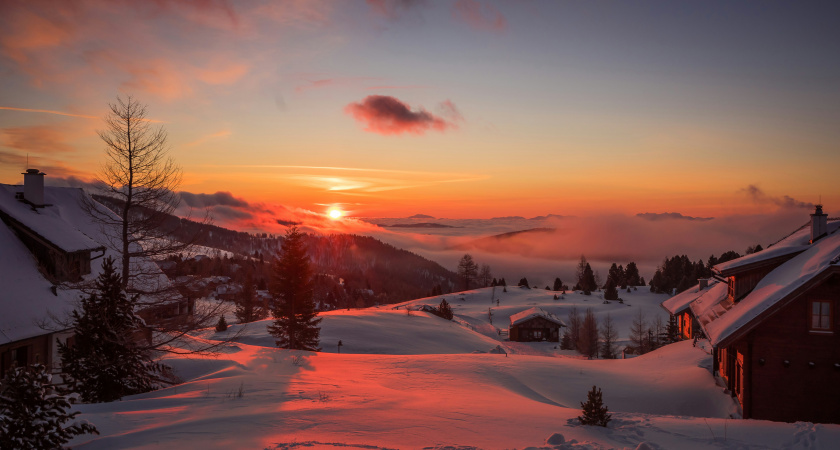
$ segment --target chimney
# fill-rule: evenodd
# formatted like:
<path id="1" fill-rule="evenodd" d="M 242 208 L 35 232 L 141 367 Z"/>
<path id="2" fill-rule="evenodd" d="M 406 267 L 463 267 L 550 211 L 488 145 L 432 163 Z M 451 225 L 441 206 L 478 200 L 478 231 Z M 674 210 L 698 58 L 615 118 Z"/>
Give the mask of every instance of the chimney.
<path id="1" fill-rule="evenodd" d="M 699 285 L 699 290 L 702 290 L 707 288 L 708 286 L 708 281 L 710 281 L 706 278 L 700 278 L 698 279 Z"/>
<path id="2" fill-rule="evenodd" d="M 24 174 L 24 193 L 23 197 L 25 201 L 36 207 L 41 207 L 45 206 L 44 199 L 44 177 L 46 174 L 41 172 L 37 169 L 28 169 Z"/>
<path id="3" fill-rule="evenodd" d="M 810 243 L 814 243 L 827 234 L 827 214 L 823 214 L 822 205 L 816 205 L 815 213 L 811 214 L 811 238 Z"/>

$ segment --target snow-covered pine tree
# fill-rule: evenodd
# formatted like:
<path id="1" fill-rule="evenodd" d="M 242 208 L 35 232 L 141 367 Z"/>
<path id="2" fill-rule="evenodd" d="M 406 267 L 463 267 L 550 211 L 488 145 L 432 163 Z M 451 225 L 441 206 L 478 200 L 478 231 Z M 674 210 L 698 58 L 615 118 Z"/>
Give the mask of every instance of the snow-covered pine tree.
<path id="1" fill-rule="evenodd" d="M 89 433 L 100 434 L 93 425 L 84 421 L 75 421 L 65 427 L 66 422 L 73 421 L 79 412 L 69 412 L 71 405 L 66 396 L 56 390 L 51 381 L 51 376 L 42 364 L 25 367 L 13 367 L 0 382 L 0 449 L 58 449 L 75 436 Z"/>
<path id="2" fill-rule="evenodd" d="M 582 414 L 578 419 L 582 425 L 594 425 L 606 427 L 611 418 L 611 414 L 608 413 L 608 409 L 603 403 L 602 394 L 601 389 L 593 385 L 592 389 L 588 393 L 588 397 L 586 402 L 581 402 L 582 410 Z"/>
<path id="3" fill-rule="evenodd" d="M 108 257 L 103 261 L 102 272 L 96 281 L 94 291 L 81 300 L 81 310 L 74 310 L 71 315 L 72 325 L 76 333 L 71 346 L 58 342 L 65 380 L 70 390 L 79 393 L 85 402 L 107 402 L 119 399 L 124 396 L 151 391 L 159 385 L 159 376 L 164 370 L 164 366 L 153 361 L 151 352 L 138 344 L 138 337 L 144 333 L 143 321 L 134 314 L 136 299 L 128 298 L 122 287 L 121 276 L 115 271 L 113 258 Z"/>
<path id="4" fill-rule="evenodd" d="M 269 333 L 277 338 L 276 345 L 281 348 L 315 351 L 319 351 L 320 320 L 314 308 L 312 278 L 312 271 L 303 240 L 304 236 L 296 227 L 292 227 L 286 234 L 281 247 L 281 253 L 273 264 L 273 277 L 270 287 L 271 292 L 275 300 L 273 312 L 275 319 L 273 324 L 268 327 Z"/>

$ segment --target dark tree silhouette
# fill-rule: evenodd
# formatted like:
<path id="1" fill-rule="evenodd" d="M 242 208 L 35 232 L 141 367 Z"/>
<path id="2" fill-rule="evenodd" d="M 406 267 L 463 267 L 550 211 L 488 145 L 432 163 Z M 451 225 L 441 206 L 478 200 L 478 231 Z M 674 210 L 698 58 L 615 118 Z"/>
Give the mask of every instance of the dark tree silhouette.
<path id="1" fill-rule="evenodd" d="M 95 282 L 95 291 L 81 300 L 81 311 L 75 309 L 71 314 L 71 326 L 76 330 L 72 347 L 58 341 L 58 347 L 62 362 L 65 381 L 71 390 L 79 393 L 85 402 L 107 402 L 119 399 L 124 396 L 150 391 L 158 386 L 164 367 L 152 360 L 152 353 L 148 347 L 141 346 L 138 337 L 144 334 L 143 321 L 134 314 L 134 303 L 123 290 L 121 276 L 115 271 L 113 258 L 108 257 L 103 261 L 102 272 Z"/>
<path id="2" fill-rule="evenodd" d="M 65 422 L 75 419 L 79 412 L 67 412 L 72 407 L 67 396 L 57 391 L 51 380 L 51 376 L 43 365 L 38 364 L 28 367 L 14 367 L 8 371 L 0 382 L 0 449 L 59 449 L 76 435 L 92 433 L 100 434 L 93 425 L 84 421 L 65 426 Z"/>
<path id="3" fill-rule="evenodd" d="M 603 403 L 603 401 L 601 389 L 593 385 L 592 389 L 588 393 L 586 402 L 581 402 L 582 410 L 582 415 L 577 418 L 582 425 L 593 425 L 606 427 L 611 419 L 611 414 L 608 413 L 608 409 Z"/>
<path id="4" fill-rule="evenodd" d="M 273 265 L 273 276 L 270 286 L 270 290 L 274 299 L 274 323 L 268 327 L 269 333 L 277 338 L 276 343 L 277 347 L 301 350 L 320 351 L 319 344 L 320 326 L 321 318 L 317 318 L 313 297 L 312 273 L 303 240 L 304 236 L 295 226 L 286 233 L 280 252 Z"/>

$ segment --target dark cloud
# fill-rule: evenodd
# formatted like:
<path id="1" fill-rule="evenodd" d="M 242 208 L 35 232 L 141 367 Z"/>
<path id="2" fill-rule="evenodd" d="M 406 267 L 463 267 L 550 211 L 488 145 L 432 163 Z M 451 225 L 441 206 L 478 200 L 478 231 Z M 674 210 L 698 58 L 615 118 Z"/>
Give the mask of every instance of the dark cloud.
<path id="1" fill-rule="evenodd" d="M 198 194 L 182 191 L 179 194 L 184 202 L 189 206 L 195 208 L 202 208 L 219 206 L 238 207 L 247 207 L 250 205 L 244 199 L 234 197 L 230 192 L 219 191 L 213 194 L 198 193 Z"/>
<path id="2" fill-rule="evenodd" d="M 652 221 L 671 220 L 706 221 L 713 220 L 715 217 L 701 217 L 687 216 L 680 213 L 673 212 L 663 213 L 649 213 L 640 213 L 636 214 L 636 216 L 646 220 Z"/>
<path id="3" fill-rule="evenodd" d="M 214 220 L 220 220 L 224 221 L 252 219 L 253 215 L 251 213 L 229 206 L 223 205 L 219 205 L 211 208 L 210 214 Z"/>
<path id="4" fill-rule="evenodd" d="M 366 124 L 366 131 L 387 135 L 407 133 L 423 134 L 430 129 L 441 131 L 457 127 L 452 123 L 432 114 L 421 108 L 413 111 L 404 103 L 392 96 L 372 95 L 367 97 L 360 102 L 347 105 L 345 111 L 360 122 Z M 455 105 L 448 101 L 443 105 L 449 111 L 457 111 Z"/>
<path id="5" fill-rule="evenodd" d="M 786 195 L 779 197 L 768 196 L 762 189 L 755 185 L 750 185 L 745 188 L 741 189 L 741 191 L 747 194 L 755 203 L 762 204 L 772 204 L 784 208 L 812 208 L 815 206 L 813 203 L 800 201 Z"/>

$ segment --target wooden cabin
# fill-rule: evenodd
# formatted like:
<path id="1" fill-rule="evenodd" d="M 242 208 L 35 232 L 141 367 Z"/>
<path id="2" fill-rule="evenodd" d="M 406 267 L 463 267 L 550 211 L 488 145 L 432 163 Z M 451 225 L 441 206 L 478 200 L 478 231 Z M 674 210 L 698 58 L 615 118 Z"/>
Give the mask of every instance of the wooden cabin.
<path id="1" fill-rule="evenodd" d="M 700 331 L 699 323 L 696 315 L 690 306 L 701 297 L 713 297 L 717 298 L 721 292 L 726 295 L 726 291 L 725 283 L 721 283 L 717 280 L 713 279 L 700 279 L 698 284 L 662 302 L 661 306 L 673 316 L 675 317 L 678 325 L 679 335 L 680 339 L 693 339 Z"/>
<path id="2" fill-rule="evenodd" d="M 567 326 L 562 320 L 555 315 L 537 307 L 534 307 L 510 316 L 509 339 L 512 341 L 525 342 L 542 341 L 559 342 L 561 334 L 559 328 Z"/>
<path id="3" fill-rule="evenodd" d="M 776 254 L 764 255 L 765 266 L 759 267 L 752 263 L 731 265 L 740 268 L 753 266 L 747 270 L 727 271 L 733 267 L 715 268 L 718 273 L 728 273 L 728 295 L 718 302 L 696 302 L 692 304 L 704 333 L 713 345 L 714 372 L 740 404 L 744 418 L 793 422 L 840 423 L 840 314 L 836 313 L 840 305 L 840 226 L 840 222 L 827 223 L 826 217 L 818 205 L 809 237 L 807 229 L 793 235 L 788 244 L 797 240 L 796 248 L 777 249 Z"/>

